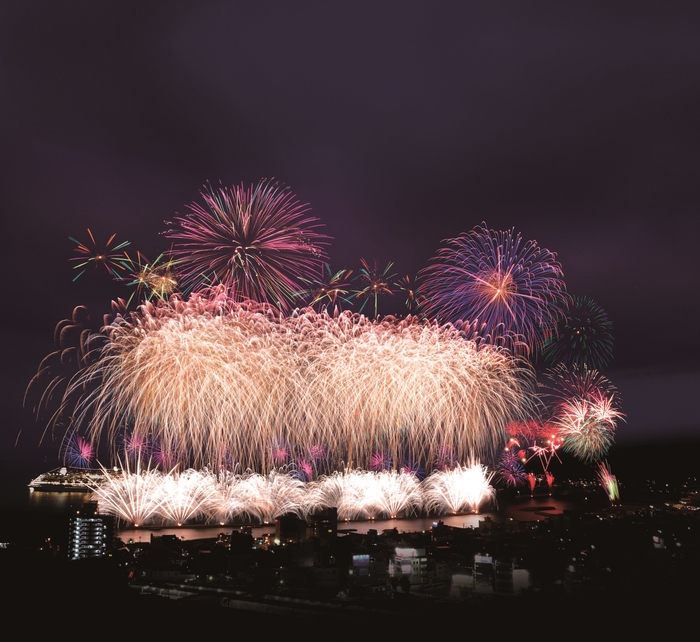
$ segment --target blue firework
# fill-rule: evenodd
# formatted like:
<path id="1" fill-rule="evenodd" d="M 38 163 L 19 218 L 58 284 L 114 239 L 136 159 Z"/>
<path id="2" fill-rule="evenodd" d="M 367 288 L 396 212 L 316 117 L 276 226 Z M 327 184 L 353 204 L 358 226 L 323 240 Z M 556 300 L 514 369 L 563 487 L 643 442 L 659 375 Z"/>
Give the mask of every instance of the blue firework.
<path id="1" fill-rule="evenodd" d="M 446 241 L 429 266 L 421 272 L 421 284 L 419 292 L 424 313 L 443 322 L 467 321 L 478 326 L 483 335 L 512 349 L 522 351 L 522 342 L 536 350 L 553 331 L 567 296 L 561 267 L 554 253 L 539 247 L 535 241 L 525 241 L 514 230 L 500 231 L 490 229 L 483 223 L 471 231 Z"/>

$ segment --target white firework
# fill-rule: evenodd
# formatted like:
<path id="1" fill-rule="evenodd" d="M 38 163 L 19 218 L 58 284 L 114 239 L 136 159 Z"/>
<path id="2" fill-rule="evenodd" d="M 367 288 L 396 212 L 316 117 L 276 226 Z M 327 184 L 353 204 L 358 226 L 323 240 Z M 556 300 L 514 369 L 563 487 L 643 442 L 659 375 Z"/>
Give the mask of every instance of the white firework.
<path id="1" fill-rule="evenodd" d="M 277 466 L 271 445 L 288 443 L 290 456 L 299 457 L 320 446 L 328 456 L 313 465 L 327 471 L 345 468 L 343 461 L 367 469 L 375 452 L 386 452 L 389 462 L 418 461 L 430 470 L 440 452 L 449 449 L 459 461 L 494 456 L 505 439 L 505 424 L 530 416 L 537 405 L 532 371 L 504 350 L 470 341 L 452 325 L 441 326 L 413 318 L 376 321 L 348 312 L 333 316 L 307 309 L 282 318 L 260 304 L 233 303 L 222 297 L 193 295 L 186 301 L 147 303 L 127 320 L 120 318 L 105 330 L 109 338 L 99 357 L 70 383 L 67 401 L 83 394 L 74 414 L 76 423 L 88 425 L 91 438 L 96 445 L 103 439 L 113 446 L 125 425 L 135 435 L 158 443 L 165 452 L 173 453 L 182 468 L 211 466 L 219 470 L 233 463 L 264 474 Z"/>

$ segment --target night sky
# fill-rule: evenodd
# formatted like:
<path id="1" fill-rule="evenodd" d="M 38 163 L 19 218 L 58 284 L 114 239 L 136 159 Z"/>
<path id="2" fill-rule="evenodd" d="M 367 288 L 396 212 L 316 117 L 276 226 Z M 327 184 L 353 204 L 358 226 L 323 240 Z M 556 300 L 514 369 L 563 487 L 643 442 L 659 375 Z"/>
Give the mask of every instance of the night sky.
<path id="1" fill-rule="evenodd" d="M 328 249 L 332 267 L 358 269 L 360 257 L 394 263 L 394 272 L 413 276 L 430 262 L 443 241 L 484 222 L 493 229 L 512 229 L 557 254 L 570 293 L 591 296 L 613 320 L 615 360 L 604 372 L 620 391 L 628 421 L 618 428 L 618 443 L 638 443 L 693 433 L 700 428 L 697 398 L 700 387 L 700 127 L 700 4 L 693 2 L 546 3 L 378 2 L 35 2 L 23 0 L 0 3 L 0 26 L 2 269 L 4 276 L 1 459 L 35 454 L 42 430 L 22 408 L 22 395 L 41 358 L 53 350 L 53 327 L 79 304 L 88 304 L 99 318 L 111 299 L 128 293 L 102 273 L 87 273 L 73 284 L 74 237 L 86 241 L 88 227 L 102 241 L 112 235 L 152 258 L 168 248 L 164 221 L 185 212 L 206 184 L 247 185 L 272 176 L 291 188 L 333 239 Z M 384 314 L 403 310 L 403 297 L 379 305 Z M 56 441 L 41 450 L 58 452 Z"/>

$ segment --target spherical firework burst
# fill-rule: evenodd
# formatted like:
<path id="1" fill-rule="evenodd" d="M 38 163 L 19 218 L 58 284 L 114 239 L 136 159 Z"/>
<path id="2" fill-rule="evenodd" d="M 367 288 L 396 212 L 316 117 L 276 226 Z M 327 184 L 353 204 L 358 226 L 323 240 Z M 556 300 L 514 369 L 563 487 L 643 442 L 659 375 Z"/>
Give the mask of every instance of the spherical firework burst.
<path id="1" fill-rule="evenodd" d="M 584 367 L 570 369 L 561 364 L 547 372 L 548 378 L 553 381 L 553 404 L 551 425 L 555 427 L 558 436 L 562 441 L 564 451 L 571 453 L 583 461 L 588 462 L 599 461 L 613 444 L 618 420 L 623 419 L 625 415 L 618 409 L 619 399 L 616 389 L 606 378 L 596 371 Z"/>
<path id="2" fill-rule="evenodd" d="M 326 257 L 324 247 L 329 237 L 319 233 L 317 220 L 307 215 L 307 206 L 300 204 L 287 188 L 269 180 L 263 180 L 257 186 L 211 189 L 201 193 L 205 205 L 192 203 L 188 214 L 175 219 L 175 227 L 165 234 L 176 242 L 170 252 L 181 275 L 183 291 L 197 291 L 216 284 L 223 284 L 233 299 L 266 302 L 284 311 L 290 310 L 304 287 L 303 278 L 316 278 L 321 275 Z"/>
<path id="3" fill-rule="evenodd" d="M 65 464 L 75 468 L 90 468 L 95 454 L 93 446 L 79 435 L 74 435 L 64 443 L 64 451 L 63 455 Z"/>
<path id="4" fill-rule="evenodd" d="M 609 364 L 612 359 L 613 337 L 611 333 L 612 325 L 607 314 L 596 302 L 587 297 L 573 296 L 564 308 L 565 314 L 558 320 L 556 330 L 545 342 L 542 353 L 549 364 L 563 363 L 569 366 L 586 366 L 593 369 L 599 369 Z"/>
<path id="5" fill-rule="evenodd" d="M 439 250 L 431 265 L 422 271 L 419 292 L 425 313 L 444 322 L 462 320 L 477 322 L 492 341 L 504 343 L 507 347 L 520 351 L 525 347 L 514 342 L 518 337 L 535 349 L 553 331 L 566 292 L 561 268 L 553 253 L 538 246 L 535 241 L 523 242 L 521 235 L 512 231 L 498 231 L 490 229 L 483 223 L 472 231 L 446 241 L 446 246 Z"/>
<path id="6" fill-rule="evenodd" d="M 515 487 L 524 484 L 526 480 L 526 471 L 517 452 L 507 450 L 502 453 L 496 472 L 496 477 L 508 485 Z"/>
<path id="7" fill-rule="evenodd" d="M 264 472 L 323 447 L 329 453 L 322 465 L 332 470 L 347 464 L 369 469 L 373 455 L 382 451 L 395 469 L 407 460 L 431 466 L 447 451 L 457 461 L 494 456 L 504 441 L 507 422 L 527 417 L 536 405 L 532 372 L 499 348 L 467 341 L 456 327 L 426 323 L 412 317 L 374 322 L 363 316 L 346 312 L 332 316 L 307 309 L 283 318 L 261 304 L 231 302 L 215 293 L 192 295 L 188 301 L 146 303 L 128 319 L 119 317 L 105 330 L 109 338 L 99 360 L 76 377 L 68 391 L 78 395 L 88 381 L 100 384 L 83 397 L 73 415 L 77 425 L 89 425 L 92 441 L 112 443 L 126 426 L 133 437 L 144 436 L 175 456 L 182 466 L 225 466 L 227 462 Z"/>
<path id="8" fill-rule="evenodd" d="M 120 251 L 125 247 L 129 245 L 128 241 L 114 245 L 115 233 L 110 237 L 104 245 L 98 244 L 89 227 L 87 231 L 91 243 L 84 244 L 73 237 L 68 238 L 77 245 L 76 251 L 77 256 L 70 260 L 77 262 L 73 269 L 80 270 L 73 280 L 77 280 L 91 265 L 95 268 L 102 266 L 114 279 L 121 280 L 125 271 L 124 258 Z"/>

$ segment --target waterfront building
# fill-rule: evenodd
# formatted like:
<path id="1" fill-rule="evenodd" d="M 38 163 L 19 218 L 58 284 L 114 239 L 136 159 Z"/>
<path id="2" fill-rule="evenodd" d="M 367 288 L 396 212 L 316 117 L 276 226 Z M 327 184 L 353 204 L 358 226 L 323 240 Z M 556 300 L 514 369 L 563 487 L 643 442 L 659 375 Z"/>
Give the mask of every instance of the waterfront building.
<path id="1" fill-rule="evenodd" d="M 115 529 L 114 528 L 114 516 L 99 514 L 97 510 L 97 502 L 85 502 L 82 508 L 75 513 L 70 519 L 69 525 L 68 554 L 69 559 L 73 560 L 100 557 L 104 556 L 112 547 Z"/>

